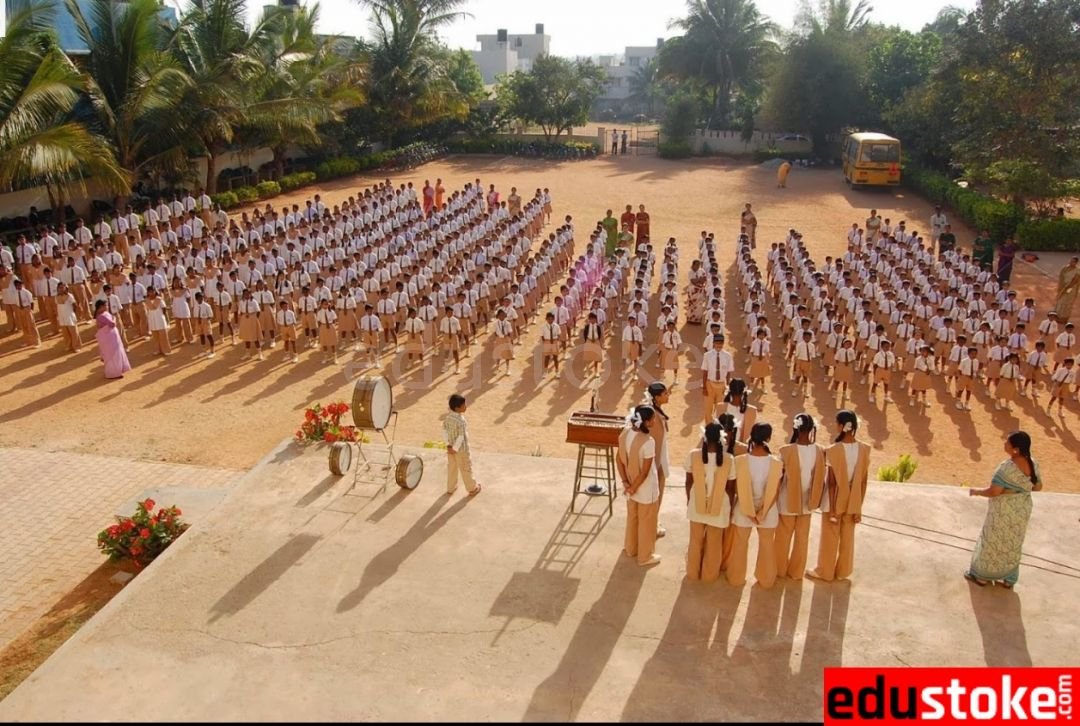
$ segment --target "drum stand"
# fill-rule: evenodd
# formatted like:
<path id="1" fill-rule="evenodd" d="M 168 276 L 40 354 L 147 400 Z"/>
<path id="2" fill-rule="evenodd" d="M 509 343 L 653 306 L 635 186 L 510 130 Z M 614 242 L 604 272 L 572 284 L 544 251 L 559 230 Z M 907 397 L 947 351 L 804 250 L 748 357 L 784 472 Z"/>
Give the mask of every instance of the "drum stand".
<path id="1" fill-rule="evenodd" d="M 570 509 L 571 513 L 575 512 L 576 497 L 580 494 L 590 497 L 597 496 L 607 496 L 609 515 L 613 515 L 613 504 L 615 500 L 617 482 L 613 447 L 584 444 L 579 444 L 579 448 L 573 494 Z"/>
<path id="2" fill-rule="evenodd" d="M 394 477 L 397 461 L 394 451 L 394 442 L 396 438 L 396 427 L 398 420 L 398 411 L 392 411 L 389 436 L 386 429 L 370 429 L 362 432 L 374 431 L 382 436 L 385 449 L 377 450 L 369 442 L 366 449 L 363 440 L 356 441 L 357 455 L 357 461 L 352 484 L 346 492 L 347 495 L 360 482 L 380 487 L 377 494 L 385 493 L 387 485 Z"/>

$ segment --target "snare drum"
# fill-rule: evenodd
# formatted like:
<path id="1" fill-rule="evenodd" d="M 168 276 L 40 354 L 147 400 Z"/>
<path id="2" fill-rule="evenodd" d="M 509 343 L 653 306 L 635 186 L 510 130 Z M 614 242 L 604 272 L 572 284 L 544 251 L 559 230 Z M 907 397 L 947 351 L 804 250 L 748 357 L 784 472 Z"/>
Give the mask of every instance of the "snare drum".
<path id="1" fill-rule="evenodd" d="M 405 454 L 398 460 L 395 471 L 395 479 L 398 486 L 408 490 L 415 489 L 420 483 L 423 473 L 424 468 L 423 459 L 417 455 Z"/>
<path id="2" fill-rule="evenodd" d="M 352 411 L 354 422 L 357 428 L 365 429 L 382 430 L 386 428 L 391 418 L 393 399 L 392 389 L 389 381 L 383 376 L 376 377 L 363 377 L 356 382 L 354 389 L 352 401 Z"/>
<path id="3" fill-rule="evenodd" d="M 329 455 L 329 468 L 332 473 L 337 476 L 342 476 L 350 469 L 352 461 L 352 448 L 350 443 L 346 442 L 336 442 L 331 445 Z"/>

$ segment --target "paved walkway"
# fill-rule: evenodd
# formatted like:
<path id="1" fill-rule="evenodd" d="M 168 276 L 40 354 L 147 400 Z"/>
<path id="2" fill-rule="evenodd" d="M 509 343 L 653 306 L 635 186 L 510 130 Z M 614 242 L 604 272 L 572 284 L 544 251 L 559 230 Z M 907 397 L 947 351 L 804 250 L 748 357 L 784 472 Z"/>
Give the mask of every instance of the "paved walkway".
<path id="1" fill-rule="evenodd" d="M 123 504 L 149 488 L 178 487 L 198 489 L 220 489 L 235 483 L 243 472 L 182 465 L 32 449 L 0 448 L 0 559 L 0 651 L 105 560 L 96 547 L 96 536 Z"/>

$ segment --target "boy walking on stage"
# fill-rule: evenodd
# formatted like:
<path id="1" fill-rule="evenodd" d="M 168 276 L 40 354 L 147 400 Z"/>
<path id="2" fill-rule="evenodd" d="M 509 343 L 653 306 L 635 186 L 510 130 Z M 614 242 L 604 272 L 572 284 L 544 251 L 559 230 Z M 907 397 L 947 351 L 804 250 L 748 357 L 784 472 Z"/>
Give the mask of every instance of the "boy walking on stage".
<path id="1" fill-rule="evenodd" d="M 448 464 L 447 473 L 447 495 L 455 493 L 459 472 L 463 480 L 469 497 L 479 494 L 482 488 L 474 479 L 473 475 L 467 428 L 464 416 L 467 406 L 465 397 L 459 394 L 452 394 L 449 398 L 449 406 L 450 412 L 444 420 L 444 433 L 447 445 Z"/>

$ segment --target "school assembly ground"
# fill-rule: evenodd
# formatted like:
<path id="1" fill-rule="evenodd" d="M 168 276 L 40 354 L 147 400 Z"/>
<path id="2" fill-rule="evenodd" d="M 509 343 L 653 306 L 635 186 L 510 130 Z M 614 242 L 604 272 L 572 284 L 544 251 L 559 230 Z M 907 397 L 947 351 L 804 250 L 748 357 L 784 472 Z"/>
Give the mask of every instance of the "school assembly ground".
<path id="1" fill-rule="evenodd" d="M 0 705 L 1 719 L 124 718 L 151 701 L 172 718 L 605 719 L 820 719 L 822 667 L 829 665 L 1046 665 L 1073 662 L 1077 636 L 1070 606 L 1079 596 L 1076 499 L 1063 493 L 1080 491 L 1077 403 L 1070 401 L 1062 418 L 1019 398 L 1013 413 L 995 412 L 985 393 L 958 412 L 938 382 L 928 413 L 907 406 L 906 391 L 894 391 L 895 404 L 870 404 L 863 389 L 849 403 L 861 417 L 860 437 L 873 444 L 871 472 L 909 452 L 918 460 L 917 482 L 984 485 L 1002 456 L 1002 435 L 1019 427 L 1031 432 L 1049 494 L 1036 495 L 1020 585 L 1015 593 L 973 587 L 960 578 L 986 506 L 953 486 L 873 485 L 850 586 L 781 582 L 770 592 L 682 582 L 687 531 L 682 493 L 671 491 L 660 516 L 670 534 L 657 545 L 664 562 L 646 573 L 618 556 L 625 517 L 621 502 L 610 520 L 599 498 L 582 515 L 567 514 L 576 447 L 564 443 L 566 418 L 590 402 L 579 364 L 561 380 L 530 371 L 540 333 L 530 327 L 510 377 L 492 377 L 488 345 L 475 346 L 458 375 L 386 372 L 395 382 L 399 445 L 439 440 L 448 393 L 465 393 L 478 479 L 486 486 L 477 500 L 444 497 L 442 453 L 423 449 L 429 470 L 416 492 L 376 492 L 327 476 L 324 450 L 278 444 L 298 427 L 305 405 L 351 398 L 349 358 L 332 367 L 310 350 L 293 366 L 278 347 L 263 361 L 240 361 L 241 350 L 225 347 L 209 362 L 183 346 L 167 359 L 155 358 L 144 341 L 129 351 L 134 370 L 121 381 L 105 382 L 92 340 L 76 357 L 61 353 L 55 337 L 36 350 L 18 349 L 14 335 L 0 339 L 0 445 L 241 470 L 254 468 L 212 512 Z M 817 261 L 844 252 L 846 229 L 875 206 L 883 215 L 925 230 L 931 207 L 904 192 L 850 192 L 836 171 L 794 170 L 786 190 L 776 189 L 773 169 L 641 158 L 566 163 L 457 157 L 394 177 L 395 181 L 442 179 L 449 190 L 475 179 L 529 196 L 538 185 L 552 191 L 555 221 L 572 213 L 581 242 L 604 210 L 645 203 L 657 244 L 674 235 L 681 243 L 681 290 L 702 229 L 715 232 L 723 272 L 732 264 L 741 206 L 754 203 L 761 265 L 769 242 L 797 227 Z M 829 428 L 838 403 L 818 377 L 805 401 L 793 397 L 779 356 L 764 397 L 753 399 L 782 440 L 795 413 L 807 409 Z M 697 371 L 683 371 L 670 403 L 673 465 L 696 443 L 703 411 Z M 620 378 L 620 363 L 596 394 L 600 411 L 624 411 L 642 398 L 643 382 Z M 1054 279 L 1018 260 L 1013 285 L 1045 311 L 1053 297 Z M 360 177 L 273 199 L 276 209 L 320 192 L 330 205 L 373 180 Z M 156 482 L 138 480 L 127 490 L 110 485 L 115 507 Z M 130 469 L 103 467 L 64 475 L 96 481 Z M 21 500 L 27 526 L 51 497 L 43 488 L 37 501 Z M 741 322 L 729 312 L 729 332 L 742 344 Z M 1055 277 L 1061 263 L 1045 256 L 1038 266 Z M 698 345 L 702 329 L 687 325 L 683 340 Z M 91 547 L 97 520 L 75 547 Z M 963 246 L 972 233 L 954 224 Z"/>

